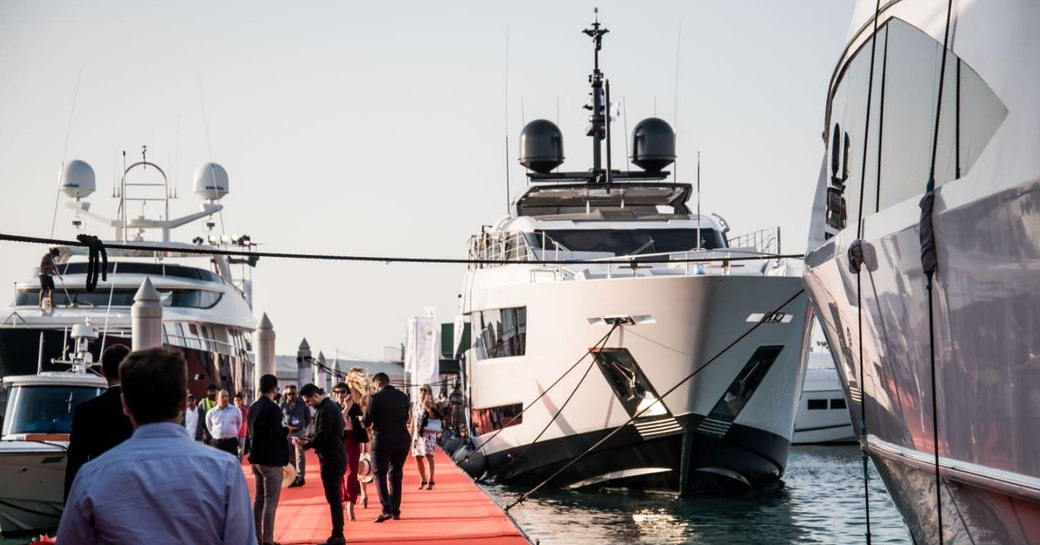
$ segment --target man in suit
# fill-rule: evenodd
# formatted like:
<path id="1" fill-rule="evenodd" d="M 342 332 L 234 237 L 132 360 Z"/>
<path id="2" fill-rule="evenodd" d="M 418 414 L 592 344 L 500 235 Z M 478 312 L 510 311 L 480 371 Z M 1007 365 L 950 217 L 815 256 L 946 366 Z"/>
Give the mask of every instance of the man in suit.
<path id="1" fill-rule="evenodd" d="M 129 438 L 133 432 L 132 424 L 123 411 L 119 375 L 119 365 L 130 352 L 126 346 L 114 345 L 107 348 L 101 356 L 102 372 L 108 382 L 108 390 L 96 398 L 80 403 L 74 411 L 67 457 L 64 492 L 67 497 L 77 473 L 86 462 L 95 458 Z"/>
<path id="2" fill-rule="evenodd" d="M 315 448 L 320 464 L 320 474 L 325 496 L 330 508 L 332 523 L 332 535 L 323 545 L 341 545 L 346 543 L 343 532 L 344 518 L 342 499 L 340 493 L 341 482 L 346 471 L 346 450 L 344 440 L 344 421 L 340 408 L 331 400 L 314 384 L 306 384 L 299 391 L 307 406 L 315 409 L 314 430 L 313 437 L 293 437 L 293 444 L 304 449 Z"/>
<path id="3" fill-rule="evenodd" d="M 407 426 L 410 409 L 410 405 L 407 395 L 389 384 L 389 377 L 384 373 L 378 373 L 371 379 L 377 391 L 370 396 L 364 416 L 364 425 L 372 428 L 371 443 L 372 460 L 382 512 L 373 522 L 383 522 L 392 518 L 396 521 L 400 516 L 403 467 L 409 450 L 410 436 Z"/>
<path id="4" fill-rule="evenodd" d="M 252 444 L 248 460 L 254 477 L 255 492 L 254 499 L 254 522 L 257 534 L 257 540 L 260 545 L 269 545 L 274 543 L 273 532 L 276 510 L 282 485 L 282 467 L 289 463 L 289 445 L 287 440 L 288 430 L 283 424 L 281 408 L 273 400 L 277 392 L 277 379 L 274 375 L 266 374 L 260 377 L 259 384 L 261 394 L 248 410 L 247 418 L 249 431 L 252 438 Z"/>

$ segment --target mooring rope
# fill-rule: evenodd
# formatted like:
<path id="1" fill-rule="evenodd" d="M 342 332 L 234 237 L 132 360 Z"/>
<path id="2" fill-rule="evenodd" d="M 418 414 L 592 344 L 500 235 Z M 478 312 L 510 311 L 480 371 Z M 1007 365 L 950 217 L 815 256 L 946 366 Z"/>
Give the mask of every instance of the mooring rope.
<path id="1" fill-rule="evenodd" d="M 543 428 L 537 435 L 518 455 L 514 457 L 504 466 L 494 473 L 501 474 L 524 456 L 540 439 L 544 435 L 559 416 L 568 405 L 581 386 L 596 363 L 594 356 L 593 359 L 576 385 L 566 399 Z M 593 353 L 603 349 L 613 332 L 621 326 L 616 322 L 606 336 L 592 349 L 586 352 L 582 359 Z"/>
<path id="2" fill-rule="evenodd" d="M 938 418 L 938 398 L 936 370 L 934 313 L 934 291 L 933 280 L 938 269 L 933 217 L 935 194 L 935 175 L 944 85 L 952 15 L 953 0 L 948 2 L 939 80 L 929 176 L 926 187 L 926 193 L 920 204 L 921 212 L 919 231 L 921 246 L 922 269 L 925 275 L 928 300 L 928 316 L 931 390 L 934 465 L 938 539 L 939 545 L 944 544 L 942 509 L 942 484 L 940 468 Z"/>
<path id="3" fill-rule="evenodd" d="M 769 317 L 773 316 L 804 293 L 805 289 L 801 289 L 771 312 L 765 313 L 762 318 L 746 331 L 735 339 L 706 362 L 666 391 L 658 396 L 654 401 L 632 416 L 625 422 L 616 428 L 594 444 L 573 458 L 565 465 L 527 492 L 522 494 L 514 501 L 505 507 L 506 511 L 521 503 L 584 457 L 595 450 L 608 440 L 648 411 L 681 386 L 690 380 L 717 360 L 763 324 L 768 323 Z"/>

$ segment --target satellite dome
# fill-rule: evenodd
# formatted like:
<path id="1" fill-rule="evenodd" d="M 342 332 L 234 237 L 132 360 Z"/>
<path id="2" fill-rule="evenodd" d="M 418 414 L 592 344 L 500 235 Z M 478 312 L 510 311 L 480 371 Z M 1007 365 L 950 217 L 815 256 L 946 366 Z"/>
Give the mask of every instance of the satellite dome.
<path id="1" fill-rule="evenodd" d="M 667 122 L 659 118 L 652 117 L 643 120 L 637 124 L 633 132 L 633 151 L 632 162 L 647 171 L 659 171 L 675 161 L 675 133 Z"/>
<path id="2" fill-rule="evenodd" d="M 88 196 L 95 191 L 96 187 L 95 173 L 89 164 L 80 160 L 72 160 L 65 167 L 62 176 L 62 181 L 61 190 L 68 196 L 77 200 Z"/>
<path id="3" fill-rule="evenodd" d="M 562 134 L 559 128 L 549 120 L 539 119 L 526 124 L 521 134 L 520 145 L 520 157 L 519 162 L 525 167 L 540 173 L 549 173 L 564 161 L 562 139 Z"/>
<path id="4" fill-rule="evenodd" d="M 195 180 L 194 191 L 197 195 L 209 200 L 218 200 L 225 196 L 229 190 L 228 175 L 225 169 L 219 164 L 210 162 L 199 167 L 196 171 L 194 177 Z"/>

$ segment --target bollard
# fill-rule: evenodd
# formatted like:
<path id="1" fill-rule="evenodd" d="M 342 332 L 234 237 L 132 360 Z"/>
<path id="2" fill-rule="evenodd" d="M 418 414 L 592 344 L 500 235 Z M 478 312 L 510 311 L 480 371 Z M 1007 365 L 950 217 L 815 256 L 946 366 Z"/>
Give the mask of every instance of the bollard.
<path id="1" fill-rule="evenodd" d="M 260 377 L 266 374 L 276 375 L 275 352 L 275 345 L 276 335 L 273 326 L 266 313 L 264 312 L 255 332 L 256 354 L 255 390 L 259 393 L 259 383 Z"/>
<path id="2" fill-rule="evenodd" d="M 134 303 L 131 308 L 132 328 L 132 347 L 134 351 L 162 346 L 162 317 L 163 311 L 158 293 L 147 276 L 134 296 Z"/>
<path id="3" fill-rule="evenodd" d="M 297 361 L 298 365 L 297 372 L 297 386 L 300 387 L 313 382 L 311 365 L 312 360 L 310 347 L 305 337 L 299 346 L 297 354 Z"/>

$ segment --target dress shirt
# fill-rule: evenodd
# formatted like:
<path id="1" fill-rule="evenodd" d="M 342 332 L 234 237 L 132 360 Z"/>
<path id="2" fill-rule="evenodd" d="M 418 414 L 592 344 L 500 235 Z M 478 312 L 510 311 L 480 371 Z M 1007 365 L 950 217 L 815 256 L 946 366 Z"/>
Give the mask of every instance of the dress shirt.
<path id="1" fill-rule="evenodd" d="M 184 421 L 185 427 L 188 431 L 190 435 L 194 436 L 196 432 L 199 418 L 200 409 L 197 406 L 195 410 L 187 409 L 185 410 Z"/>
<path id="2" fill-rule="evenodd" d="M 234 545 L 253 545 L 257 543 L 249 494 L 242 469 L 238 461 L 222 452 L 195 442 L 180 424 L 163 422 L 143 425 L 137 428 L 131 438 L 84 466 L 77 475 L 58 528 L 57 541 L 61 543 L 102 543 L 115 545 L 148 543 L 157 545 L 195 543 Z"/>
<path id="3" fill-rule="evenodd" d="M 242 424 L 242 415 L 238 408 L 229 404 L 224 410 L 218 405 L 209 410 L 206 414 L 206 421 L 208 429 L 214 439 L 226 439 L 237 438 L 239 430 Z"/>

